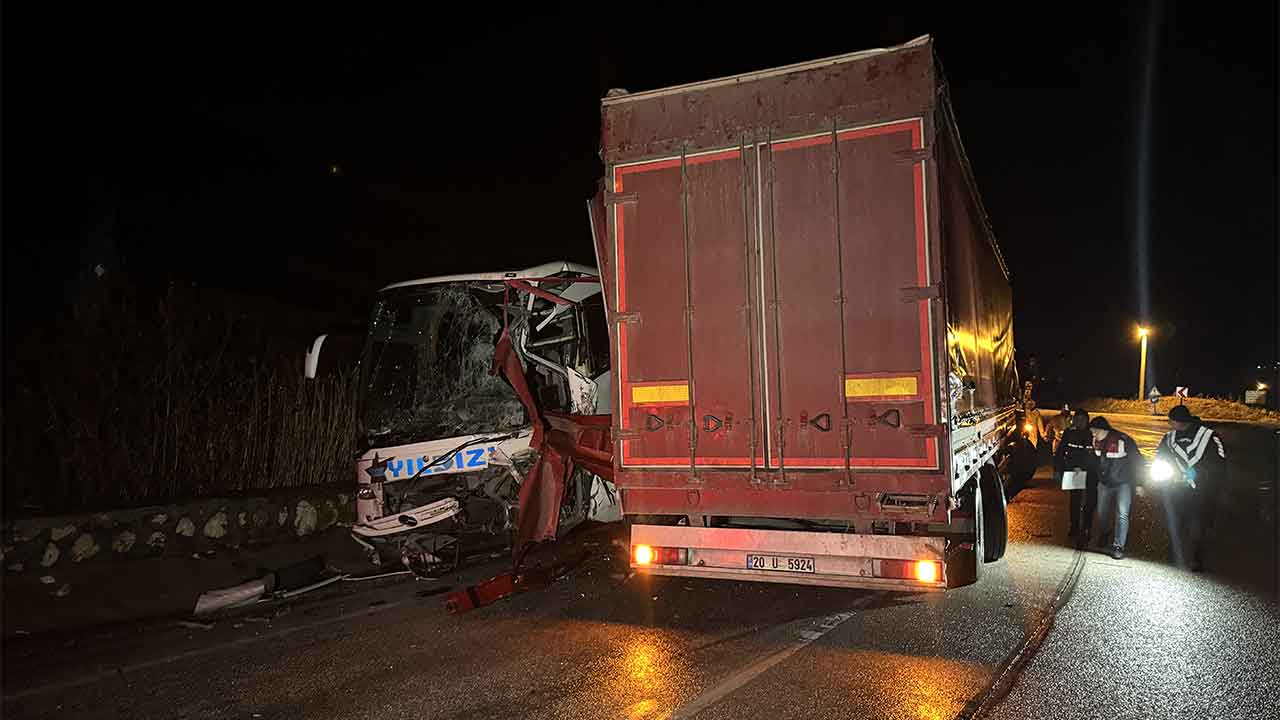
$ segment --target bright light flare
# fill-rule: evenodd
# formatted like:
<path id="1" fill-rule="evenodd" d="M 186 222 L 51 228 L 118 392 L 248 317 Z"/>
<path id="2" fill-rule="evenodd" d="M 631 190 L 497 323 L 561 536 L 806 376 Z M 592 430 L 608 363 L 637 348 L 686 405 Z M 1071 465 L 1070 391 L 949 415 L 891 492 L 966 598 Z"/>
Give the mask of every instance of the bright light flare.
<path id="1" fill-rule="evenodd" d="M 1155 460 L 1151 466 L 1150 471 L 1150 476 L 1155 483 L 1162 483 L 1166 482 L 1172 478 L 1175 472 L 1173 466 L 1165 460 Z"/>
<path id="2" fill-rule="evenodd" d="M 635 545 L 634 552 L 634 557 L 637 565 L 648 565 L 652 563 L 653 559 L 653 551 L 650 545 Z"/>
<path id="3" fill-rule="evenodd" d="M 1149 336 L 1151 332 L 1149 328 L 1139 326 L 1137 330 L 1137 334 L 1139 338 L 1145 338 Z"/>
<path id="4" fill-rule="evenodd" d="M 939 571 L 938 564 L 932 561 L 916 561 L 914 570 L 916 579 L 921 582 L 926 583 L 937 583 Z"/>
<path id="5" fill-rule="evenodd" d="M 1033 424 L 1027 422 L 1024 426 L 1025 431 L 1029 433 L 1033 432 L 1034 428 Z"/>

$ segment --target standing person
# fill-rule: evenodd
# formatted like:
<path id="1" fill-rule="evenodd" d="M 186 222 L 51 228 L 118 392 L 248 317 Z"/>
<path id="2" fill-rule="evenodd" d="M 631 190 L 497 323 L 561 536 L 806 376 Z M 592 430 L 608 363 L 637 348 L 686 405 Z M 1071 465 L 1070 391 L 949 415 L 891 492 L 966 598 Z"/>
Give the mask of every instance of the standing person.
<path id="1" fill-rule="evenodd" d="M 1069 427 L 1072 415 L 1069 404 L 1064 404 L 1060 412 L 1049 420 L 1047 424 L 1052 442 L 1052 455 L 1056 455 L 1058 447 L 1064 434 Z"/>
<path id="2" fill-rule="evenodd" d="M 1092 419 L 1089 425 L 1098 459 L 1097 515 L 1104 535 L 1110 535 L 1110 556 L 1117 560 L 1123 559 L 1129 527 L 1130 513 L 1135 486 L 1138 480 L 1142 461 L 1136 444 L 1130 436 L 1112 428 L 1105 417 L 1099 416 Z M 1113 526 L 1108 515 L 1114 502 L 1116 513 L 1115 521 Z"/>
<path id="3" fill-rule="evenodd" d="M 1025 414 L 1024 429 L 1028 431 L 1028 436 L 1033 446 L 1038 449 L 1047 435 L 1047 429 L 1040 411 L 1038 410 L 1034 400 L 1027 400 L 1025 407 Z"/>
<path id="4" fill-rule="evenodd" d="M 1076 538 L 1076 548 L 1084 548 L 1091 533 L 1093 515 L 1096 502 L 1098 462 L 1089 425 L 1089 414 L 1082 410 L 1076 410 L 1055 454 L 1054 461 L 1054 476 L 1060 487 L 1063 473 L 1068 470 L 1082 470 L 1087 472 L 1087 482 L 1085 490 L 1070 490 L 1068 499 L 1070 528 L 1069 537 Z"/>
<path id="5" fill-rule="evenodd" d="M 1207 427 L 1183 405 L 1172 407 L 1168 415 L 1172 430 L 1164 436 L 1156 451 L 1156 461 L 1166 463 L 1176 470 L 1164 498 L 1172 553 L 1179 566 L 1186 567 L 1189 558 L 1191 571 L 1198 572 L 1203 569 L 1205 535 L 1211 530 L 1219 496 L 1226 481 L 1225 448 L 1219 435 Z"/>

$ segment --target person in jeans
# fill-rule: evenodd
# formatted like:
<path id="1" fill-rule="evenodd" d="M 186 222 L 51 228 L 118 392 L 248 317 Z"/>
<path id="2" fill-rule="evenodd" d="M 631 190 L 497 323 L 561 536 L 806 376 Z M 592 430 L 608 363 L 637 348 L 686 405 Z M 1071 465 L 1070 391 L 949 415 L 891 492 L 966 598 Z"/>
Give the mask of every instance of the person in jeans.
<path id="1" fill-rule="evenodd" d="M 1065 431 L 1054 455 L 1054 477 L 1060 488 L 1063 473 L 1068 470 L 1087 470 L 1087 485 L 1085 490 L 1070 490 L 1068 499 L 1070 527 L 1069 536 L 1075 539 L 1077 548 L 1083 548 L 1091 532 L 1096 495 L 1098 460 L 1089 428 L 1089 415 L 1083 410 L 1076 410 L 1068 427 Z"/>
<path id="2" fill-rule="evenodd" d="M 1112 428 L 1105 417 L 1099 416 L 1092 419 L 1088 426 L 1092 435 L 1094 447 L 1098 458 L 1097 514 L 1104 533 L 1110 528 L 1110 554 L 1113 559 L 1123 559 L 1129 527 L 1130 513 L 1135 486 L 1138 481 L 1142 465 L 1142 460 L 1136 444 L 1131 437 Z M 1113 503 L 1116 511 L 1113 526 L 1109 517 Z"/>

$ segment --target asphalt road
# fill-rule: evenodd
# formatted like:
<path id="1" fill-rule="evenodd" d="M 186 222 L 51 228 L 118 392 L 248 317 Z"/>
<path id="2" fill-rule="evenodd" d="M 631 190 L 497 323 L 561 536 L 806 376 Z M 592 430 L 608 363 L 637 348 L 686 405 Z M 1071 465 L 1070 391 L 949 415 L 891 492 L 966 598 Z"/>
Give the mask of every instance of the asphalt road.
<path id="1" fill-rule="evenodd" d="M 64 637 L 32 637 L 5 644 L 4 718 L 574 718 L 1029 718 L 1278 717 L 1276 696 L 1280 683 L 1280 615 L 1275 594 L 1274 500 L 1263 483 L 1276 475 L 1269 432 L 1224 426 L 1233 465 L 1233 488 L 1206 574 L 1191 574 L 1169 566 L 1160 508 L 1149 495 L 1136 503 L 1130 558 L 1120 561 L 1067 546 L 1065 498 L 1044 475 L 1010 501 L 1011 549 L 979 585 L 942 594 L 895 594 L 755 584 L 614 576 L 622 559 L 610 543 L 614 528 L 596 528 L 573 540 L 595 554 L 563 581 L 461 616 L 445 615 L 438 584 L 422 582 L 352 583 L 200 629 L 155 623 Z M 1149 447 L 1157 441 L 1163 423 L 1115 416 L 1113 421 Z M 455 588 L 498 565 L 449 581 Z"/>

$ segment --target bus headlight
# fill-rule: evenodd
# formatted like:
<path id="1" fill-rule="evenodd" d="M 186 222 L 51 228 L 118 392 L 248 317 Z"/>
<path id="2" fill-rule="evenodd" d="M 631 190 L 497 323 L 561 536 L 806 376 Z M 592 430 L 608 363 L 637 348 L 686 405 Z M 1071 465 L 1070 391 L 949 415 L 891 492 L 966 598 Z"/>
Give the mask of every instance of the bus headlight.
<path id="1" fill-rule="evenodd" d="M 1166 461 L 1162 460 L 1155 460 L 1151 466 L 1150 471 L 1150 477 L 1156 483 L 1164 483 L 1173 477 L 1175 471 L 1172 465 Z"/>

